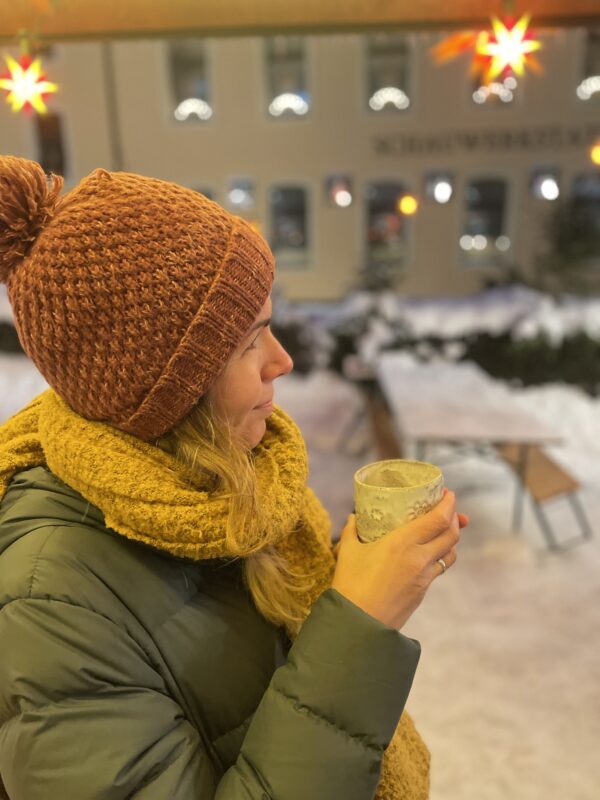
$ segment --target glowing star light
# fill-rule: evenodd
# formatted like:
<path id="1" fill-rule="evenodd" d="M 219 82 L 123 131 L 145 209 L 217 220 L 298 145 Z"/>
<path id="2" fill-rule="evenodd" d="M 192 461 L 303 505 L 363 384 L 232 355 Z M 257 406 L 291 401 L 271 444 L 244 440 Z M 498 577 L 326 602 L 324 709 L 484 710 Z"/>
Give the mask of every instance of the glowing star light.
<path id="1" fill-rule="evenodd" d="M 538 71 L 540 67 L 536 59 L 531 54 L 541 48 L 541 42 L 530 38 L 530 34 L 527 30 L 531 15 L 525 14 L 513 25 L 507 25 L 496 17 L 492 18 L 493 35 L 486 41 L 481 41 L 476 48 L 476 55 L 492 58 L 485 72 L 485 82 L 489 82 L 506 71 L 511 70 L 518 75 L 523 75 L 526 63 Z"/>
<path id="2" fill-rule="evenodd" d="M 23 109 L 34 108 L 39 114 L 44 114 L 47 110 L 44 101 L 46 95 L 57 91 L 57 85 L 45 80 L 45 76 L 42 72 L 40 59 L 31 60 L 30 56 L 24 55 L 17 61 L 7 54 L 5 58 L 9 72 L 0 77 L 0 89 L 8 90 L 7 102 L 11 104 L 13 112 L 17 112 Z"/>

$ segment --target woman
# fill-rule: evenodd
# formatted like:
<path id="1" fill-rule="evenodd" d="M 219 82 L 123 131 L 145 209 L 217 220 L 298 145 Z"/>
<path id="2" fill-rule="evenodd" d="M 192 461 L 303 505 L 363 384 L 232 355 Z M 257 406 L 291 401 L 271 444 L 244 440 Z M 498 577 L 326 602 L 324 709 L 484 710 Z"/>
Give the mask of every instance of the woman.
<path id="1" fill-rule="evenodd" d="M 0 160 L 0 279 L 6 281 L 22 346 L 52 387 L 0 428 L 0 773 L 10 800 L 132 798 L 137 800 L 266 799 L 354 800 L 427 797 L 429 756 L 404 709 L 419 656 L 419 645 L 399 632 L 437 575 L 455 562 L 460 525 L 452 492 L 427 515 L 373 544 L 360 544 L 351 515 L 334 555 L 327 515 L 307 486 L 307 458 L 301 435 L 291 419 L 273 404 L 274 381 L 291 370 L 292 361 L 269 329 L 274 260 L 262 238 L 244 222 L 197 193 L 166 182 L 129 174 L 95 171 L 61 199 L 61 178 L 47 178 L 36 163 L 4 156 Z"/>

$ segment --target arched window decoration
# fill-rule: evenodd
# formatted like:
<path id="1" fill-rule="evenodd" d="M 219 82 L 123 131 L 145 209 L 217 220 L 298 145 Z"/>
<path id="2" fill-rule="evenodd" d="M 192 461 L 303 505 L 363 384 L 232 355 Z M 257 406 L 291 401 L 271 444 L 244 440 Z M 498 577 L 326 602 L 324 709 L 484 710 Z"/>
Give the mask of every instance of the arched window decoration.
<path id="1" fill-rule="evenodd" d="M 409 82 L 410 78 L 411 49 L 407 34 L 374 34 L 368 36 L 366 41 L 367 63 L 367 104 L 369 109 L 374 112 L 388 111 L 395 112 L 400 112 L 409 108 L 411 102 Z"/>
<path id="2" fill-rule="evenodd" d="M 502 256 L 510 249 L 511 243 L 507 233 L 507 184 L 505 180 L 494 178 L 479 178 L 469 181 L 466 186 L 464 202 L 465 202 L 463 227 L 459 242 L 461 249 L 469 263 L 491 263 L 502 260 Z"/>
<path id="3" fill-rule="evenodd" d="M 169 42 L 168 47 L 172 92 L 174 104 L 173 111 L 174 118 L 179 122 L 203 122 L 209 120 L 213 115 L 213 108 L 211 102 L 207 55 L 205 42 L 201 39 L 182 39 Z"/>
<path id="4" fill-rule="evenodd" d="M 498 79 L 487 84 L 484 83 L 480 77 L 475 78 L 471 85 L 471 97 L 474 104 L 480 106 L 508 107 L 514 102 L 518 89 L 518 83 L 517 78 L 511 74 L 503 78 L 499 77 Z"/>

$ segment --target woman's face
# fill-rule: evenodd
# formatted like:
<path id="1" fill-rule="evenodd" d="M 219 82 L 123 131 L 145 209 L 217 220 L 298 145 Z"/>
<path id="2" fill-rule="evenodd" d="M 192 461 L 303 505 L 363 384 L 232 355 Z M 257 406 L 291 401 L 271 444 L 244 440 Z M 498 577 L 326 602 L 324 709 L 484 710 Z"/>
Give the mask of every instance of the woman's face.
<path id="1" fill-rule="evenodd" d="M 271 299 L 268 298 L 253 324 L 208 393 L 217 414 L 228 421 L 245 446 L 252 449 L 260 442 L 266 431 L 266 419 L 273 410 L 274 380 L 282 375 L 288 374 L 293 369 L 293 361 L 272 333 L 269 326 L 272 308 Z"/>

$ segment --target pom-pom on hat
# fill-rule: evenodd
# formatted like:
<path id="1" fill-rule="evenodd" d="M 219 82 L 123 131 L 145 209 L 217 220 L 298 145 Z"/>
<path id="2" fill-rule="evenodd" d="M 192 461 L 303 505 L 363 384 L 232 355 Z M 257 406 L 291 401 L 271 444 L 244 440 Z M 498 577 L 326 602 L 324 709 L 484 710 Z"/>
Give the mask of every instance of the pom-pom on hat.
<path id="1" fill-rule="evenodd" d="M 168 182 L 132 174 L 95 170 L 62 198 L 58 196 L 63 181 L 56 176 L 46 177 L 39 164 L 23 159 L 0 156 L 0 280 L 6 282 L 19 338 L 25 350 L 50 385 L 76 411 L 88 419 L 104 421 L 148 441 L 166 433 L 183 418 L 214 381 L 250 327 L 271 292 L 274 273 L 274 259 L 264 239 L 245 222 L 197 192 Z"/>
<path id="2" fill-rule="evenodd" d="M 57 198 L 64 180 L 58 176 L 47 177 L 41 167 L 37 164 L 12 157 L 0 157 L 0 281 L 6 282 L 11 269 L 25 257 L 39 233 L 52 216 L 57 203 Z"/>

